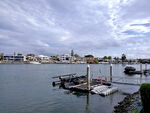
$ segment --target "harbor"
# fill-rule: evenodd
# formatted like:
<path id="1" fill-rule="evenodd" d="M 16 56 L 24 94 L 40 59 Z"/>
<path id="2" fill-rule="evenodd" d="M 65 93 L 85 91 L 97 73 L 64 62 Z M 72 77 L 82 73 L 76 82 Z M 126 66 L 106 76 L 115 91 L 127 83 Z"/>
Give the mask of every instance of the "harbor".
<path id="1" fill-rule="evenodd" d="M 98 94 L 102 96 L 106 96 L 116 92 L 118 91 L 118 87 L 112 85 L 114 84 L 131 85 L 139 86 L 143 83 L 150 83 L 150 79 L 143 79 L 142 76 L 145 75 L 149 74 L 150 74 L 148 69 L 147 68 L 147 64 L 145 64 L 145 69 L 142 69 L 142 64 L 140 64 L 140 71 L 135 71 L 136 69 L 132 67 L 125 67 L 125 71 L 123 71 L 127 74 L 139 74 L 141 75 L 137 78 L 122 77 L 119 77 L 113 76 L 113 66 L 111 63 L 110 68 L 110 76 L 105 76 L 105 78 L 101 76 L 98 77 L 100 78 L 91 78 L 90 73 L 91 75 L 90 69 L 90 65 L 87 66 L 87 74 L 85 75 L 80 76 L 76 76 L 75 77 L 76 73 L 72 74 L 61 75 L 53 77 L 51 78 L 57 78 L 60 80 L 54 81 L 52 82 L 53 86 L 58 85 L 59 85 L 65 89 L 81 92 L 85 92 L 94 94 Z M 145 74 L 145 71 L 147 71 L 147 73 Z M 132 73 L 130 72 L 131 70 L 132 72 Z M 132 81 L 132 82 L 129 81 L 133 80 Z M 134 81 L 135 79 L 136 81 L 136 82 Z"/>
<path id="2" fill-rule="evenodd" d="M 150 52 L 150 13 L 149 0 L 139 1 L 141 0 L 1 0 L 0 3 L 0 83 L 0 113 L 150 113 L 149 105 L 150 103 Z"/>
<path id="3" fill-rule="evenodd" d="M 51 78 L 59 78 L 60 81 L 56 81 L 55 83 L 55 81 L 52 83 L 53 85 L 54 86 L 58 84 L 59 82 L 60 86 L 61 86 L 65 89 L 67 89 L 75 91 L 85 92 L 89 93 L 98 94 L 102 96 L 106 96 L 113 93 L 118 91 L 118 88 L 117 87 L 113 87 L 112 82 L 111 84 L 112 80 L 112 64 L 110 67 L 111 74 L 110 75 L 110 81 L 108 81 L 105 79 L 95 78 L 95 79 L 90 77 L 90 65 L 88 65 L 87 68 L 87 74 L 84 76 L 75 77 L 76 74 L 72 74 L 62 75 L 54 77 Z"/>
<path id="4" fill-rule="evenodd" d="M 1 84 L 0 88 L 2 92 L 0 95 L 0 101 L 1 99 L 0 106 L 1 106 L 0 111 L 3 111 L 3 113 L 9 113 L 16 112 L 14 113 L 26 112 L 31 113 L 40 111 L 41 112 L 50 113 L 48 112 L 59 113 L 70 113 L 70 112 L 74 113 L 78 112 L 83 113 L 110 113 L 114 110 L 114 106 L 118 105 L 119 102 L 122 101 L 127 94 L 131 94 L 139 90 L 139 85 L 132 85 L 118 84 L 112 83 L 113 86 L 118 88 L 118 91 L 106 96 L 102 96 L 98 94 L 93 94 L 91 89 L 91 93 L 78 91 L 63 88 L 56 84 L 54 88 L 52 84 L 53 82 L 59 80 L 59 78 L 51 78 L 54 77 L 58 77 L 59 75 L 76 74 L 72 76 L 77 77 L 82 76 L 87 74 L 87 64 L 45 64 L 37 65 L 27 64 L 19 65 L 21 64 L 9 65 L 5 65 L 0 65 L 1 71 L 0 69 L 1 76 L 0 80 Z M 124 68 L 128 65 L 114 64 L 112 66 L 112 82 L 118 81 L 125 83 L 125 82 L 134 83 L 140 82 L 140 75 L 137 74 L 133 75 L 129 75 L 124 73 Z M 103 81 L 106 77 L 108 82 L 110 77 L 110 64 L 90 64 L 90 75 L 91 79 L 101 80 Z M 149 76 L 142 75 L 143 82 L 150 78 Z M 140 65 L 130 65 L 139 70 L 140 70 Z M 147 65 L 147 69 L 149 69 L 149 65 Z M 57 84 L 61 84 L 58 81 Z M 92 83 L 91 86 L 95 86 Z M 65 78 L 68 76 L 64 76 Z M 124 79 L 120 78 L 124 77 Z M 100 82 L 100 86 L 102 86 L 101 84 Z M 144 64 L 143 67 L 144 70 Z M 87 78 L 84 79 L 87 80 Z M 74 108 L 71 107 L 74 106 Z M 7 105 L 7 110 L 6 108 Z"/>

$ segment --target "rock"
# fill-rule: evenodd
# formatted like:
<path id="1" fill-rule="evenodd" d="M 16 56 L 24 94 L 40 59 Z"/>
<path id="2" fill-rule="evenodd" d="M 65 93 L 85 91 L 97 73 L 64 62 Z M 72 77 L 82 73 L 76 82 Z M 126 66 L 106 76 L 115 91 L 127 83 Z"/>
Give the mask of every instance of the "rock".
<path id="1" fill-rule="evenodd" d="M 119 102 L 117 106 L 114 106 L 114 109 L 116 109 L 112 112 L 117 113 L 126 113 L 131 112 L 135 109 L 140 105 L 143 105 L 141 103 L 140 94 L 139 96 L 139 92 L 139 91 L 132 94 L 126 96 L 123 101 Z"/>

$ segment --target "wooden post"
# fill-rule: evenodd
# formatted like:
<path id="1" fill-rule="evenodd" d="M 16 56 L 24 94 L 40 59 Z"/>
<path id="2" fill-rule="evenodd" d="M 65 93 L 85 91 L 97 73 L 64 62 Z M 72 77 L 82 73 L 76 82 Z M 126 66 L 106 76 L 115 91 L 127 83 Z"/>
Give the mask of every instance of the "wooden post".
<path id="1" fill-rule="evenodd" d="M 147 63 L 145 63 L 145 70 L 147 70 Z"/>
<path id="2" fill-rule="evenodd" d="M 143 72 L 142 67 L 142 63 L 140 63 L 140 70 L 142 74 Z"/>
<path id="3" fill-rule="evenodd" d="M 87 94 L 87 98 L 86 109 L 85 107 L 86 113 L 88 113 L 90 111 L 89 106 L 90 108 L 89 103 L 90 99 L 89 101 L 90 97 L 90 93 Z"/>
<path id="4" fill-rule="evenodd" d="M 87 95 L 87 107 L 89 104 L 89 92 Z"/>
<path id="5" fill-rule="evenodd" d="M 140 69 L 141 73 L 140 78 L 140 84 L 141 82 L 143 72 L 142 67 L 142 63 L 140 63 Z"/>
<path id="6" fill-rule="evenodd" d="M 107 81 L 107 76 L 105 76 L 105 81 Z"/>
<path id="7" fill-rule="evenodd" d="M 110 66 L 110 80 L 112 83 L 112 63 Z"/>
<path id="8" fill-rule="evenodd" d="M 90 90 L 90 65 L 88 65 L 87 68 L 87 89 Z"/>

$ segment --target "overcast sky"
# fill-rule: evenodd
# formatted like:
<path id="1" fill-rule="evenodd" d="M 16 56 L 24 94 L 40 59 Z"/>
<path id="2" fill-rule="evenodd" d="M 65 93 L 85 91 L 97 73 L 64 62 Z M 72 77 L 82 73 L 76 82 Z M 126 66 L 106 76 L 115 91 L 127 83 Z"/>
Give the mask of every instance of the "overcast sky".
<path id="1" fill-rule="evenodd" d="M 54 55 L 66 53 L 70 53 L 72 48 L 76 54 L 77 53 L 82 56 L 85 54 L 92 54 L 99 57 L 107 55 L 118 56 L 120 57 L 122 53 L 126 54 L 128 58 L 150 58 L 150 0 L 0 0 L 0 53 L 11 54 L 9 53 L 19 52 L 25 55 L 28 53 L 34 53 L 38 55 L 42 54 L 45 55 Z"/>

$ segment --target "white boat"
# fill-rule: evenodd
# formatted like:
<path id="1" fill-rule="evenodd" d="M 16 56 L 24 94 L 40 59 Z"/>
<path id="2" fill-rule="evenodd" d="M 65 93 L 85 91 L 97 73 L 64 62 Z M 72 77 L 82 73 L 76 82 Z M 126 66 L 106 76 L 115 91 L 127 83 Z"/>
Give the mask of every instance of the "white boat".
<path id="1" fill-rule="evenodd" d="M 30 62 L 30 64 L 42 64 L 40 63 L 35 61 L 31 61 L 33 62 Z"/>

